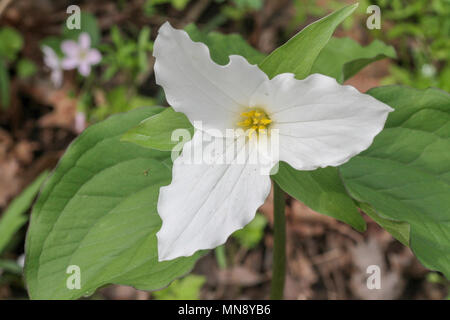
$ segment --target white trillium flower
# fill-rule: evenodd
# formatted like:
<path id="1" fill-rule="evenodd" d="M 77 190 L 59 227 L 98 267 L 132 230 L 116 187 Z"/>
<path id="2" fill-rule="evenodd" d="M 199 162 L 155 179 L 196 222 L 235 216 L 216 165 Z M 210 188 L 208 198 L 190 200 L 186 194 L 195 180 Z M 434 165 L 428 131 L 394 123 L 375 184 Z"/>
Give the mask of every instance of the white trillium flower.
<path id="1" fill-rule="evenodd" d="M 91 71 L 91 66 L 98 64 L 101 60 L 101 54 L 97 49 L 91 48 L 91 41 L 90 37 L 88 33 L 81 33 L 78 38 L 78 42 L 71 40 L 67 40 L 63 41 L 61 45 L 61 49 L 65 55 L 65 57 L 62 62 L 62 67 L 67 70 L 78 68 L 78 72 L 85 77 L 89 75 Z"/>
<path id="2" fill-rule="evenodd" d="M 57 55 L 53 49 L 48 46 L 45 45 L 41 47 L 44 54 L 44 63 L 51 71 L 51 73 L 50 78 L 54 86 L 58 88 L 61 86 L 63 79 L 63 73 L 61 64 L 61 60 Z"/>
<path id="3" fill-rule="evenodd" d="M 283 160 L 297 170 L 313 170 L 320 167 L 341 165 L 370 146 L 374 138 L 383 128 L 388 115 L 393 109 L 372 97 L 361 93 L 353 87 L 338 84 L 335 79 L 315 73 L 302 80 L 297 80 L 292 73 L 280 74 L 271 79 L 255 65 L 249 64 L 245 58 L 231 54 L 229 63 L 225 66 L 219 65 L 211 60 L 208 47 L 202 43 L 192 41 L 186 32 L 172 28 L 169 23 L 165 23 L 160 29 L 154 45 L 156 83 L 163 87 L 167 100 L 174 110 L 185 114 L 194 126 L 195 132 L 193 138 L 183 146 L 183 154 L 174 161 L 172 183 L 160 189 L 158 211 L 163 223 L 157 235 L 159 260 L 169 260 L 182 256 L 189 256 L 201 249 L 210 249 L 222 244 L 235 231 L 242 228 L 253 219 L 256 211 L 264 202 L 271 189 L 270 175 L 260 173 L 258 164 L 247 162 L 216 163 L 207 162 L 196 164 L 185 160 L 192 155 L 190 150 L 200 147 L 210 152 L 212 158 L 231 152 L 228 143 L 216 143 L 226 137 L 220 134 L 229 129 L 246 129 L 246 159 L 260 152 L 257 141 L 263 135 L 271 139 L 270 131 L 278 131 L 278 155 L 271 160 L 273 165 Z M 215 146 L 224 145 L 224 150 Z"/>

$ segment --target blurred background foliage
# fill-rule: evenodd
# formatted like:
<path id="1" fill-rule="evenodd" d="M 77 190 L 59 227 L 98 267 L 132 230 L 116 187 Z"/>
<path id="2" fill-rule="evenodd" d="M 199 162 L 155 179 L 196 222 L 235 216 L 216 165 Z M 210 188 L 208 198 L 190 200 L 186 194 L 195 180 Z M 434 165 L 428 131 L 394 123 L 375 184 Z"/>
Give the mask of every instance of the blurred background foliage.
<path id="1" fill-rule="evenodd" d="M 223 43 L 223 34 L 240 34 L 227 39 L 227 45 L 246 40 L 254 49 L 253 55 L 256 61 L 287 40 L 306 25 L 352 1 L 274 0 L 169 0 L 33 1 L 17 1 L 0 11 L 0 271 L 0 298 L 26 298 L 21 271 L 23 264 L 23 245 L 30 204 L 44 181 L 47 169 L 52 169 L 68 144 L 88 125 L 104 119 L 111 114 L 128 111 L 139 106 L 165 105 L 164 92 L 154 82 L 152 48 L 158 27 L 167 20 L 179 28 L 186 28 L 195 41 Z M 342 23 L 335 36 L 348 37 L 365 46 L 377 40 L 394 47 L 397 59 L 385 59 L 365 69 L 348 82 L 363 91 L 378 85 L 400 84 L 418 88 L 436 87 L 450 92 L 450 0 L 361 0 L 357 12 Z M 230 240 L 205 258 L 194 274 L 175 281 L 168 288 L 151 294 L 105 289 L 92 298 L 136 298 L 177 299 L 259 297 L 257 291 L 268 282 L 262 267 L 265 256 L 270 253 L 271 237 L 265 231 L 271 228 L 270 209 L 265 208 L 245 229 L 236 232 Z M 42 46 L 47 44 L 62 59 L 61 44 L 64 40 L 77 39 L 81 32 L 89 33 L 92 47 L 99 49 L 103 59 L 86 78 L 74 71 L 64 71 L 64 83 L 57 89 L 49 82 L 49 68 L 43 63 Z M 370 298 L 342 284 L 329 282 L 326 272 L 342 272 L 344 280 L 351 278 L 347 271 L 348 265 L 334 265 L 339 271 L 326 271 L 313 261 L 310 265 L 292 261 L 289 267 L 297 269 L 306 280 L 300 279 L 299 291 L 287 296 L 297 298 Z M 390 298 L 444 298 L 448 289 L 448 282 L 437 273 L 428 273 L 422 270 L 402 277 L 404 291 Z M 337 233 L 350 233 L 356 239 L 360 239 L 337 222 L 314 222 L 310 231 L 295 225 L 293 231 L 321 242 L 317 252 L 322 254 Z M 65 9 L 72 4 L 78 4 L 82 9 L 81 30 L 69 30 L 64 23 L 68 16 Z M 381 30 L 368 30 L 365 23 L 368 16 L 366 10 L 369 5 L 378 5 L 381 9 Z M 217 266 L 215 281 L 204 269 L 211 264 Z M 383 240 L 385 250 L 400 251 L 393 243 Z M 301 250 L 316 252 L 303 242 Z M 254 291 L 241 291 L 246 287 L 256 286 Z M 386 235 L 368 228 L 380 238 Z M 299 253 L 298 259 L 306 259 L 305 253 Z M 227 59 L 216 52 L 217 59 Z"/>

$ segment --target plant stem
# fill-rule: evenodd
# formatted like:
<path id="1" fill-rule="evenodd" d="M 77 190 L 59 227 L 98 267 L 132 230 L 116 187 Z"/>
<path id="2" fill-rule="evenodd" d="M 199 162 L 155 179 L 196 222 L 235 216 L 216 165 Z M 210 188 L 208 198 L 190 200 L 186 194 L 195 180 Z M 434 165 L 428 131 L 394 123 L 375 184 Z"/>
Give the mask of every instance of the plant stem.
<path id="1" fill-rule="evenodd" d="M 273 264 L 271 291 L 270 298 L 273 300 L 279 300 L 283 299 L 283 294 L 285 282 L 286 258 L 286 240 L 285 205 L 285 196 L 283 191 L 274 180 L 274 239 Z"/>
<path id="2" fill-rule="evenodd" d="M 215 248 L 215 254 L 217 263 L 220 269 L 226 269 L 227 267 L 226 255 L 225 250 L 225 245 L 222 245 Z"/>

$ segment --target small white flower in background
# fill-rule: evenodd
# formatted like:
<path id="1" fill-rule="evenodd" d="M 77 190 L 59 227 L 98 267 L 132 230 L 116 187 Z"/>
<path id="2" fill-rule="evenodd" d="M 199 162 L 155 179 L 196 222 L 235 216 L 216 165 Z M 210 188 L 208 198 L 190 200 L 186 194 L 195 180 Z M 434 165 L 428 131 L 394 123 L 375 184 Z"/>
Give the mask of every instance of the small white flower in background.
<path id="1" fill-rule="evenodd" d="M 23 268 L 25 264 L 25 255 L 24 253 L 22 254 L 18 257 L 16 263 L 17 261 L 17 264 Z"/>
<path id="2" fill-rule="evenodd" d="M 434 76 L 435 76 L 436 72 L 436 68 L 431 64 L 424 64 L 421 69 L 422 74 L 426 77 L 430 78 Z"/>
<path id="3" fill-rule="evenodd" d="M 75 132 L 78 134 L 82 133 L 83 131 L 86 127 L 86 114 L 83 112 L 77 111 L 76 115 L 75 116 L 75 125 L 74 123 Z"/>
<path id="4" fill-rule="evenodd" d="M 61 86 L 63 78 L 63 73 L 61 64 L 61 60 L 57 55 L 54 50 L 49 47 L 45 45 L 41 47 L 44 54 L 44 64 L 51 70 L 51 74 L 50 77 L 53 84 L 57 88 Z"/>
<path id="5" fill-rule="evenodd" d="M 163 222 L 161 229 L 157 232 L 159 260 L 169 260 L 182 256 L 189 256 L 198 250 L 213 248 L 225 242 L 228 236 L 251 221 L 258 207 L 263 204 L 271 189 L 270 176 L 261 174 L 259 166 L 248 162 L 240 163 L 212 163 L 190 164 L 184 158 L 190 156 L 189 150 L 194 146 L 202 146 L 216 156 L 232 151 L 215 149 L 216 141 L 225 137 L 219 133 L 227 129 L 242 128 L 246 130 L 248 154 L 260 153 L 257 142 L 260 136 L 271 137 L 270 132 L 276 129 L 278 133 L 278 156 L 271 160 L 275 164 L 283 160 L 298 170 L 313 170 L 320 167 L 341 165 L 370 146 L 374 138 L 383 128 L 388 115 L 393 109 L 372 97 L 361 93 L 353 87 L 338 84 L 335 79 L 319 74 L 313 74 L 303 80 L 297 80 L 292 73 L 280 74 L 271 79 L 255 65 L 249 64 L 245 58 L 235 55 L 230 56 L 230 62 L 224 66 L 218 65 L 211 60 L 208 47 L 201 43 L 193 42 L 185 31 L 173 29 L 167 22 L 160 29 L 154 47 L 156 82 L 163 87 L 168 102 L 176 111 L 185 113 L 196 129 L 193 139 L 184 145 L 182 155 L 174 161 L 172 183 L 161 188 L 158 203 L 158 212 Z M 215 134 L 211 134 L 211 129 L 215 129 Z"/>
<path id="6" fill-rule="evenodd" d="M 71 40 L 66 40 L 61 43 L 61 48 L 65 56 L 62 62 L 62 67 L 67 70 L 69 70 L 77 68 L 79 73 L 85 77 L 89 75 L 91 71 L 91 66 L 98 64 L 101 60 L 101 56 L 100 52 L 96 49 L 91 47 L 91 41 L 90 37 L 88 33 L 81 33 L 78 38 L 78 42 Z"/>

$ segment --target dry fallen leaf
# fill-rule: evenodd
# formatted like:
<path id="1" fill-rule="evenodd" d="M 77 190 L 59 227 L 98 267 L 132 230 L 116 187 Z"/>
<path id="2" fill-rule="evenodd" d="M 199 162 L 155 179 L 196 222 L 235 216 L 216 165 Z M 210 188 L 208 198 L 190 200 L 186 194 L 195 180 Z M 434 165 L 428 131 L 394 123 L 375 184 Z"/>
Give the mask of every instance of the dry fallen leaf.
<path id="1" fill-rule="evenodd" d="M 265 280 L 261 274 L 257 273 L 250 269 L 240 266 L 236 266 L 228 269 L 219 270 L 217 277 L 219 283 L 227 285 L 235 285 L 244 287 L 257 285 Z"/>
<path id="2" fill-rule="evenodd" d="M 20 167 L 18 163 L 15 159 L 11 158 L 5 159 L 0 159 L 0 207 L 5 207 L 9 200 L 20 191 L 21 180 L 18 175 Z"/>
<path id="3" fill-rule="evenodd" d="M 44 128 L 51 127 L 56 127 L 74 130 L 76 112 L 77 100 L 70 96 L 70 91 L 74 89 L 67 82 L 62 88 L 58 89 L 53 88 L 49 82 L 42 81 L 30 89 L 30 93 L 33 97 L 35 99 L 43 104 L 49 105 L 53 107 L 53 111 L 45 115 L 39 119 L 39 125 Z"/>
<path id="4" fill-rule="evenodd" d="M 350 288 L 354 294 L 362 299 L 371 300 L 376 300 L 383 299 L 390 300 L 399 298 L 404 288 L 404 280 L 398 272 L 394 270 L 388 270 L 385 261 L 383 253 L 383 249 L 376 240 L 372 239 L 368 242 L 362 242 L 352 249 L 353 262 L 356 268 L 356 270 L 352 273 L 350 283 Z M 375 266 L 379 268 L 380 272 L 380 289 L 374 288 L 370 289 L 367 283 L 367 278 L 375 273 L 367 273 L 368 267 L 371 266 Z"/>

